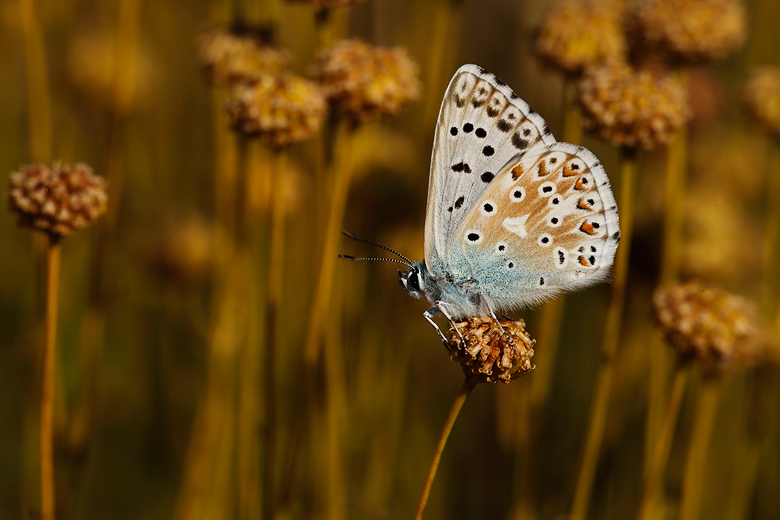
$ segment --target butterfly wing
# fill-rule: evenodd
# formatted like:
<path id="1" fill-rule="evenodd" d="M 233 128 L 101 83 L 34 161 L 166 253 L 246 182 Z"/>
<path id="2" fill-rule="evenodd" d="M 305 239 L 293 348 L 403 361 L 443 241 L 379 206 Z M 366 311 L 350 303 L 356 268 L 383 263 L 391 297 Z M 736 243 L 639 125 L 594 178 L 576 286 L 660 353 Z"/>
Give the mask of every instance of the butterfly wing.
<path id="1" fill-rule="evenodd" d="M 450 245 L 462 221 L 486 189 L 493 184 L 499 171 L 512 157 L 537 145 L 552 145 L 555 141 L 545 121 L 497 77 L 475 65 L 464 65 L 456 72 L 447 89 L 441 107 L 435 134 L 430 173 L 425 232 L 425 257 L 428 270 L 438 278 L 450 269 L 447 263 Z"/>
<path id="2" fill-rule="evenodd" d="M 476 280 L 478 290 L 496 312 L 536 303 L 561 292 L 575 290 L 603 280 L 609 276 L 620 237 L 617 207 L 605 171 L 595 156 L 585 148 L 567 143 L 555 143 L 550 146 L 539 146 L 506 165 L 480 196 L 456 230 L 446 260 L 456 278 Z"/>

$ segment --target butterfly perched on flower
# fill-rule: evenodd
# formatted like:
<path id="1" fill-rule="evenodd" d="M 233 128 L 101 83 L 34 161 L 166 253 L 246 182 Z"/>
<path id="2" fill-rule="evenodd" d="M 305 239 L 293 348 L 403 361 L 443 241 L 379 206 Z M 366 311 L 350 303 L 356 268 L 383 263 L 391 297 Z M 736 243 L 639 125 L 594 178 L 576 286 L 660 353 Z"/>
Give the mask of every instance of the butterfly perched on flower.
<path id="1" fill-rule="evenodd" d="M 401 257 L 409 268 L 398 276 L 405 291 L 415 298 L 425 298 L 433 305 L 423 316 L 434 326 L 445 345 L 449 342 L 431 317 L 441 313 L 451 322 L 471 316 L 490 316 L 498 323 L 497 315 L 516 308 L 536 304 L 561 293 L 583 288 L 609 278 L 620 237 L 617 207 L 603 166 L 590 151 L 580 146 L 555 141 L 546 122 L 496 76 L 475 65 L 464 65 L 455 73 L 444 96 L 435 133 L 429 181 L 425 229 L 424 263 Z"/>

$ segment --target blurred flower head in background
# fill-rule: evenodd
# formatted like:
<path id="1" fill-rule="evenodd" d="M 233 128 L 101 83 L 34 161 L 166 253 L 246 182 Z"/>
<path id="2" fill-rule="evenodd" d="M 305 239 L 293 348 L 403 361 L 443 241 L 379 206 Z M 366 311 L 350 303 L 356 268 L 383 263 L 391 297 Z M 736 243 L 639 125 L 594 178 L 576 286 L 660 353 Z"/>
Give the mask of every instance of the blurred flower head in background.
<path id="1" fill-rule="evenodd" d="M 420 89 L 419 77 L 419 68 L 404 50 L 373 46 L 359 40 L 352 39 L 340 41 L 319 55 L 313 69 L 314 76 L 319 81 L 326 96 L 337 111 L 344 113 L 358 121 L 380 118 L 397 114 L 404 105 L 418 98 Z"/>
<path id="2" fill-rule="evenodd" d="M 208 78 L 216 85 L 229 85 L 240 82 L 251 83 L 259 80 L 266 75 L 279 75 L 290 62 L 290 55 L 288 51 L 264 43 L 258 35 L 246 30 L 239 31 L 219 28 L 207 31 L 199 36 L 196 43 L 199 58 Z"/>
<path id="3" fill-rule="evenodd" d="M 762 127 L 776 139 L 780 139 L 780 67 L 774 66 L 765 66 L 755 70 L 746 84 L 744 90 L 744 104 L 748 112 Z"/>

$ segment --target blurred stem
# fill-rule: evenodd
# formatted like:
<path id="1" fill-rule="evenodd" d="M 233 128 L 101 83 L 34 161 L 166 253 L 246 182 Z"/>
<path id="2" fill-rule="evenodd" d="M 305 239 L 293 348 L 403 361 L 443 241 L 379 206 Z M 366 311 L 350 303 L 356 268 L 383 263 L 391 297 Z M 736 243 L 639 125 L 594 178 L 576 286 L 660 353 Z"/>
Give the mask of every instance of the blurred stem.
<path id="1" fill-rule="evenodd" d="M 603 336 L 601 355 L 601 364 L 597 377 L 597 381 L 589 416 L 589 421 L 585 444 L 575 490 L 574 498 L 570 520 L 583 520 L 587 514 L 595 470 L 603 438 L 615 365 L 615 354 L 617 350 L 625 301 L 625 293 L 632 235 L 634 206 L 634 188 L 637 166 L 636 149 L 620 148 L 620 197 L 621 242 L 616 254 L 612 289 Z"/>
<path id="2" fill-rule="evenodd" d="M 465 379 L 453 403 L 441 432 L 427 476 L 421 497 L 415 515 L 414 520 L 421 520 L 423 512 L 428 500 L 431 489 L 443 451 L 453 426 L 466 399 L 477 384 Z"/>
<path id="3" fill-rule="evenodd" d="M 46 53 L 43 33 L 36 12 L 34 0 L 20 0 L 21 27 L 24 45 L 28 101 L 28 112 L 30 139 L 30 162 L 50 163 L 52 159 L 52 119 Z"/>
<path id="4" fill-rule="evenodd" d="M 653 516 L 653 510 L 657 503 L 659 487 L 663 479 L 668 460 L 681 403 L 691 364 L 678 361 L 673 380 L 672 387 L 663 422 L 657 442 L 653 447 L 654 454 L 651 465 L 648 469 L 644 490 L 638 516 L 638 520 L 650 520 Z"/>
<path id="5" fill-rule="evenodd" d="M 314 13 L 314 19 L 316 35 L 317 47 L 318 51 L 324 49 L 330 46 L 335 40 L 334 14 L 332 8 L 325 7 L 316 10 Z"/>
<path id="6" fill-rule="evenodd" d="M 286 151 L 275 151 L 273 155 L 274 165 L 270 175 L 271 227 L 268 288 L 266 310 L 266 335 L 264 375 L 265 421 L 265 454 L 263 466 L 263 517 L 268 520 L 272 520 L 275 516 L 274 472 L 275 464 L 276 441 L 276 350 L 280 348 L 277 325 L 278 315 L 283 292 L 284 245 L 286 189 Z"/>
<path id="7" fill-rule="evenodd" d="M 773 139 L 770 143 L 766 192 L 766 211 L 763 254 L 763 266 L 762 303 L 766 316 L 771 317 L 777 309 L 778 287 L 777 265 L 778 251 L 778 243 L 780 239 L 780 142 Z"/>
<path id="8" fill-rule="evenodd" d="M 706 476 L 706 461 L 719 398 L 720 379 L 712 376 L 706 376 L 699 391 L 698 400 L 693 425 L 693 429 L 689 443 L 684 476 L 679 520 L 697 520 L 700 516 L 700 508 L 704 481 Z"/>
<path id="9" fill-rule="evenodd" d="M 564 80 L 564 113 L 563 130 L 562 135 L 565 142 L 577 145 L 581 143 L 582 139 L 582 119 L 576 101 L 576 81 L 567 75 Z"/>
<path id="10" fill-rule="evenodd" d="M 433 20 L 430 34 L 427 64 L 426 70 L 427 74 L 425 104 L 422 114 L 424 118 L 424 124 L 436 117 L 435 111 L 439 107 L 441 75 L 445 60 L 445 53 L 453 43 L 453 39 L 448 37 L 453 23 L 453 18 L 456 14 L 450 0 L 438 0 L 433 7 Z"/>
<path id="11" fill-rule="evenodd" d="M 337 258 L 336 249 L 338 242 L 354 166 L 354 145 L 356 128 L 351 121 L 342 121 L 337 132 L 333 170 L 334 184 L 331 194 L 330 205 L 323 235 L 324 242 L 317 284 L 315 289 L 303 356 L 303 380 L 290 431 L 290 443 L 285 459 L 284 475 L 282 481 L 281 508 L 286 508 L 290 505 L 295 469 L 305 414 L 303 412 L 320 355 L 324 326 L 329 317 L 335 262 Z"/>
<path id="12" fill-rule="evenodd" d="M 43 366 L 41 388 L 40 433 L 41 502 L 41 520 L 55 520 L 55 492 L 54 469 L 53 432 L 53 421 L 56 354 L 56 339 L 58 304 L 58 290 L 61 252 L 61 246 L 58 238 L 50 235 L 46 255 L 46 288 L 45 311 L 45 341 L 43 355 Z"/>

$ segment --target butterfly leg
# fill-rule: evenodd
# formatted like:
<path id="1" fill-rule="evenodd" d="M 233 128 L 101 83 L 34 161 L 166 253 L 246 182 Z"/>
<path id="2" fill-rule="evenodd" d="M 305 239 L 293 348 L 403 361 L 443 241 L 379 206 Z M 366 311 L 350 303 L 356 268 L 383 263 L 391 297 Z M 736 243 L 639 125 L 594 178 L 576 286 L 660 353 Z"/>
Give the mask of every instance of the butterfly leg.
<path id="1" fill-rule="evenodd" d="M 442 313 L 440 308 L 437 306 L 429 309 L 423 313 L 424 318 L 433 326 L 437 333 L 439 337 L 449 352 L 450 349 L 449 342 L 443 333 L 440 328 L 432 318 L 434 316 L 438 314 Z"/>
<path id="2" fill-rule="evenodd" d="M 450 314 L 446 311 L 445 307 L 446 303 L 440 301 L 436 303 L 436 307 L 441 314 L 449 321 L 453 328 L 459 336 L 461 342 L 460 344 L 462 349 L 465 349 L 466 343 L 465 339 L 460 331 L 456 325 L 453 319 Z"/>
<path id="3" fill-rule="evenodd" d="M 511 347 L 513 354 L 516 352 L 514 344 L 511 338 L 503 327 L 490 306 L 486 305 L 489 311 L 491 316 L 506 339 L 509 343 Z"/>

